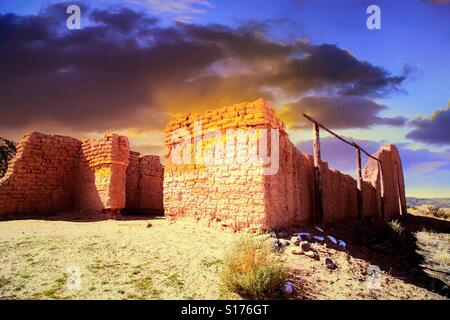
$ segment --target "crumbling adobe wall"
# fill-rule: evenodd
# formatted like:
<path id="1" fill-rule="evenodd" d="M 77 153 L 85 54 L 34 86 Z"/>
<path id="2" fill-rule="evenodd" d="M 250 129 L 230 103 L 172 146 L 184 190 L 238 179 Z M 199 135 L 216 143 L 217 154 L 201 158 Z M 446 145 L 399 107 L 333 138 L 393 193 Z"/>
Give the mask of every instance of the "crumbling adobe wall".
<path id="1" fill-rule="evenodd" d="M 78 164 L 78 153 L 81 142 L 73 138 L 54 135 L 48 135 L 34 132 L 24 136 L 17 148 L 17 153 L 10 163 L 6 174 L 0 181 L 0 215 L 6 215 L 20 213 L 26 213 L 30 214 L 68 209 L 73 206 L 75 195 L 74 182 L 75 184 Z"/>
<path id="2" fill-rule="evenodd" d="M 391 144 L 385 144 L 373 155 L 375 157 L 381 160 L 381 169 L 378 162 L 373 159 L 369 159 L 363 170 L 363 179 L 371 184 L 376 190 L 376 217 L 389 219 L 400 214 L 406 214 L 406 202 L 404 178 L 401 159 L 397 147 Z M 381 192 L 382 188 L 384 191 L 384 218 L 382 215 Z M 380 187 L 382 183 L 383 188 Z"/>
<path id="3" fill-rule="evenodd" d="M 313 158 L 298 151 L 289 139 L 288 134 L 282 131 L 279 141 L 280 150 L 279 169 L 275 175 L 268 175 L 264 176 L 265 184 L 265 206 L 268 225 L 272 228 L 280 228 L 307 223 L 313 220 L 315 207 L 314 198 L 314 171 Z"/>
<path id="4" fill-rule="evenodd" d="M 130 152 L 129 163 L 127 170 L 126 189 L 126 208 L 130 209 L 155 213 L 161 213 L 163 209 L 163 180 L 164 170 L 161 164 L 159 156 L 140 156 L 140 154 L 136 152 Z"/>
<path id="5" fill-rule="evenodd" d="M 172 219 L 188 216 L 197 219 L 205 219 L 210 222 L 216 222 L 237 230 L 245 228 L 266 228 L 268 223 L 264 198 L 265 186 L 263 175 L 264 165 L 260 163 L 249 164 L 250 158 L 249 145 L 261 134 L 258 129 L 270 126 L 282 129 L 283 125 L 275 116 L 272 108 L 263 101 L 259 100 L 252 103 L 243 103 L 200 114 L 183 114 L 174 116 L 166 128 L 166 165 L 164 175 L 164 204 L 165 214 Z M 188 161 L 182 164 L 176 163 L 175 159 L 185 156 L 188 160 L 190 153 L 204 160 L 195 162 L 193 158 L 190 165 Z M 203 148 L 194 150 L 194 138 L 201 136 L 204 140 Z M 196 121 L 201 121 L 203 129 L 194 136 Z M 226 155 L 218 156 L 228 146 L 237 146 Z M 224 160 L 217 163 L 212 161 L 215 156 Z M 221 132 L 222 137 L 213 136 L 212 132 Z M 255 131 L 233 131 L 238 128 Z M 184 146 L 181 142 L 182 138 L 187 142 Z M 173 137 L 179 132 L 179 139 Z"/>
<path id="6" fill-rule="evenodd" d="M 115 134 L 108 134 L 98 140 L 88 140 L 83 142 L 79 151 L 78 189 L 75 207 L 81 210 L 91 210 L 98 211 L 106 209 L 123 209 L 125 206 L 125 196 L 126 174 L 129 158 L 129 143 L 126 137 Z"/>
<path id="7" fill-rule="evenodd" d="M 126 190 L 127 182 L 131 185 L 132 177 L 127 176 L 127 169 L 129 161 L 135 153 L 130 153 L 128 138 L 114 134 L 108 134 L 98 140 L 89 140 L 82 142 L 73 138 L 54 135 L 48 135 L 36 132 L 25 136 L 17 148 L 17 154 L 10 162 L 7 173 L 0 181 L 0 216 L 7 216 L 37 214 L 47 214 L 63 210 L 76 209 L 87 211 L 116 210 L 126 208 L 126 194 L 132 194 L 131 190 Z M 162 168 L 158 157 L 154 156 L 138 157 L 139 203 L 137 207 L 161 209 L 162 205 Z"/>
<path id="8" fill-rule="evenodd" d="M 289 139 L 283 123 L 276 117 L 271 105 L 261 99 L 251 103 L 243 103 L 207 112 L 203 114 L 181 114 L 173 117 L 165 130 L 166 155 L 167 164 L 164 177 L 164 206 L 166 215 L 172 219 L 188 216 L 231 227 L 235 230 L 280 228 L 313 222 L 316 208 L 315 196 L 314 167 L 312 157 L 303 154 L 296 149 Z M 247 158 L 250 154 L 250 141 L 242 140 L 236 144 L 240 147 L 231 155 L 244 161 L 240 163 L 230 162 L 207 164 L 198 160 L 211 159 L 224 149 L 216 146 L 232 144 L 239 137 L 223 134 L 227 130 L 234 128 L 259 131 L 278 128 L 279 137 L 269 134 L 269 146 L 274 138 L 279 140 L 279 170 L 274 174 L 267 174 L 265 162 L 250 163 Z M 350 176 L 329 168 L 327 162 L 321 162 L 322 193 L 325 223 L 358 216 L 356 180 Z M 370 173 L 365 173 L 366 178 L 362 185 L 363 215 L 376 215 L 380 207 L 377 185 L 370 182 Z M 392 197 L 392 180 L 389 173 L 384 182 L 386 191 Z M 195 148 L 195 141 L 199 136 L 209 138 L 201 144 L 206 148 Z M 389 203 L 386 208 L 392 214 L 399 214 Z M 213 131 L 223 132 L 222 137 L 210 137 Z M 201 121 L 203 125 L 200 131 L 196 130 L 195 121 Z M 186 155 L 184 164 L 180 164 L 180 159 Z M 401 172 L 401 163 L 397 161 L 397 166 Z M 399 179 L 403 182 L 403 175 L 399 174 Z M 400 187 L 404 195 L 404 187 L 402 183 Z M 188 159 L 191 164 L 185 164 Z M 387 167 L 390 162 L 386 159 Z"/>

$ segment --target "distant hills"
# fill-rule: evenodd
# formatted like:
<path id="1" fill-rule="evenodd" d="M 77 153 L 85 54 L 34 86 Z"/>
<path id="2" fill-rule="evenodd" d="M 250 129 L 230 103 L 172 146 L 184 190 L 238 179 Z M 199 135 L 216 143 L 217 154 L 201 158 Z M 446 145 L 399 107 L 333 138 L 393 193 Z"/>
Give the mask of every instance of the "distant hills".
<path id="1" fill-rule="evenodd" d="M 421 198 L 407 197 L 406 199 L 408 207 L 409 206 L 414 207 L 418 207 L 424 205 L 433 205 L 438 206 L 444 208 L 450 208 L 450 198 Z"/>
<path id="2" fill-rule="evenodd" d="M 8 165 L 8 161 L 12 158 L 13 158 L 16 153 L 16 143 L 14 142 L 0 137 L 0 178 L 4 176 L 6 172 Z"/>

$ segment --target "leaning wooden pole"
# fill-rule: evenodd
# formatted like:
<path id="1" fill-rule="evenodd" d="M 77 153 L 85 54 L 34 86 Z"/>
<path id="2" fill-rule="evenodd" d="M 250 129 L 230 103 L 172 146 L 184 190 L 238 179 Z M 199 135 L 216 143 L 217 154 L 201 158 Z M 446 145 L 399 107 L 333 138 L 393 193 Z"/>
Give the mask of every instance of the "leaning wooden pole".
<path id="1" fill-rule="evenodd" d="M 357 206 L 358 218 L 361 219 L 363 218 L 363 201 L 362 182 L 362 178 L 361 157 L 361 149 L 358 147 L 356 147 L 356 168 L 357 180 L 356 178 L 357 184 Z"/>
<path id="2" fill-rule="evenodd" d="M 324 224 L 324 215 L 322 194 L 321 171 L 320 162 L 321 162 L 320 139 L 320 131 L 318 123 L 313 122 L 313 152 L 315 179 L 315 187 L 316 209 L 316 215 L 315 220 L 317 224 Z"/>

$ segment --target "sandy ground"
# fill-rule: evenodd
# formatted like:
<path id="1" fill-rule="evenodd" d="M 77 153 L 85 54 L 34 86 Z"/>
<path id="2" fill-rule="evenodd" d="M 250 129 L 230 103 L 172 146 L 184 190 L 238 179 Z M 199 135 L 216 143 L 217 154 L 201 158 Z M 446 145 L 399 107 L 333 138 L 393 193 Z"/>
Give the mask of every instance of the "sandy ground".
<path id="1" fill-rule="evenodd" d="M 34 299 L 39 298 L 82 299 L 214 299 L 219 297 L 217 278 L 218 269 L 224 248 L 230 245 L 233 239 L 233 234 L 190 224 L 186 221 L 171 225 L 166 219 L 150 219 L 152 220 L 79 222 L 29 220 L 0 222 L 0 258 L 1 264 L 0 279 L 3 279 L 0 291 L 0 299 Z M 69 267 L 78 267 L 81 272 L 81 290 L 69 290 L 66 285 L 67 271 Z M 150 222 L 153 227 L 146 227 Z"/>
<path id="2" fill-rule="evenodd" d="M 0 299 L 217 299 L 231 297 L 223 294 L 219 286 L 219 275 L 225 250 L 240 236 L 229 231 L 210 228 L 187 220 L 171 223 L 163 218 L 129 218 L 123 220 L 67 221 L 67 216 L 61 216 L 46 220 L 0 221 Z M 412 269 L 422 268 L 416 260 L 403 266 L 397 266 L 396 262 L 404 260 L 402 256 L 396 257 L 393 251 L 380 252 L 349 237 L 348 227 L 354 230 L 356 226 L 348 224 L 344 226 L 333 226 L 330 231 L 347 236 L 348 250 L 342 251 L 319 244 L 312 244 L 320 257 L 319 261 L 303 256 L 296 256 L 291 253 L 293 247 L 289 245 L 281 256 L 286 262 L 291 271 L 291 280 L 294 284 L 295 292 L 290 298 L 295 299 L 444 299 L 443 295 L 433 292 L 433 281 L 437 278 L 441 282 L 448 281 L 450 267 L 448 259 L 450 240 L 448 232 L 421 231 L 421 248 L 416 249 L 429 259 L 422 259 L 424 270 L 431 265 L 435 274 Z M 382 271 L 379 289 L 369 290 L 367 286 L 367 269 L 370 264 L 379 264 Z M 80 289 L 67 287 L 76 276 L 67 273 L 67 268 L 80 269 Z M 339 267 L 331 272 L 324 267 L 324 257 L 331 257 Z"/>

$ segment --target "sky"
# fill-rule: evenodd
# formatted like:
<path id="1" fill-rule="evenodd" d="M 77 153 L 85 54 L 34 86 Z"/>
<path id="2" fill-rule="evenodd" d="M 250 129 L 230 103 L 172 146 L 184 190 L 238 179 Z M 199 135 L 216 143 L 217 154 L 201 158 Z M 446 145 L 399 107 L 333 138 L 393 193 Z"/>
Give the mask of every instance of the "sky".
<path id="1" fill-rule="evenodd" d="M 0 136 L 19 141 L 22 135 L 31 131 L 62 134 L 82 139 L 101 136 L 106 131 L 128 135 L 134 151 L 163 155 L 163 130 L 171 115 L 180 112 L 199 112 L 262 97 L 271 102 L 287 125 L 290 138 L 302 152 L 311 153 L 311 129 L 301 116 L 304 111 L 340 134 L 359 143 L 372 153 L 385 142 L 398 145 L 402 159 L 408 197 L 450 197 L 450 0 L 403 0 L 389 1 L 341 0 L 258 0 L 235 1 L 227 0 L 165 0 L 98 1 L 0 0 Z M 349 174 L 355 174 L 355 151 L 335 139 L 323 135 L 323 158 L 329 165 Z M 67 6 L 75 4 L 81 7 L 81 30 L 67 30 Z M 369 30 L 366 25 L 368 5 L 377 4 L 381 11 L 381 30 Z"/>

